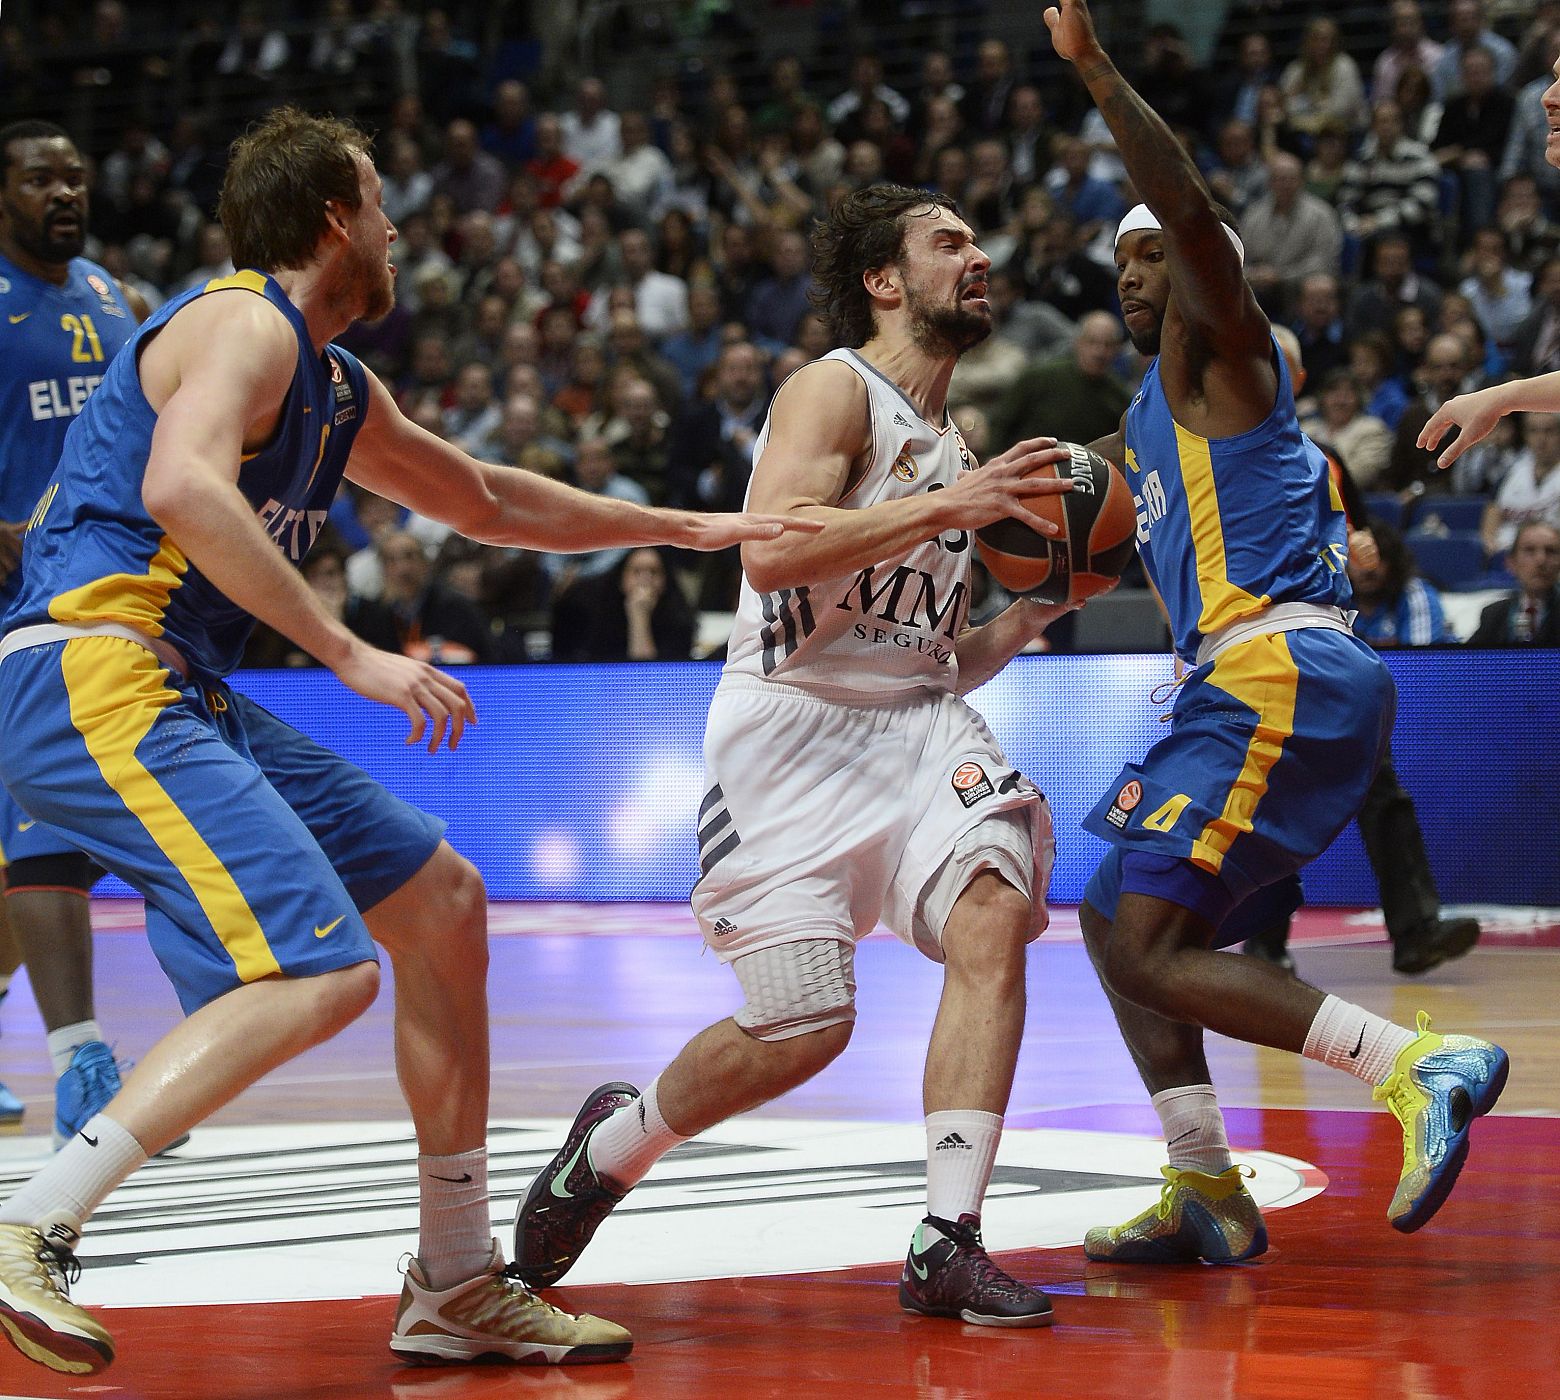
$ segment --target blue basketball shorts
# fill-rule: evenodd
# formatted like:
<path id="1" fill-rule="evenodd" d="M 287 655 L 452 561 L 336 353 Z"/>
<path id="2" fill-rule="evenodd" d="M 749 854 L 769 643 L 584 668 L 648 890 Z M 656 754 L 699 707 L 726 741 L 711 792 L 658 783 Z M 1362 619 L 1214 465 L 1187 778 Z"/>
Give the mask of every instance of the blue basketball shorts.
<path id="1" fill-rule="evenodd" d="M 26 859 L 74 854 L 78 849 L 46 822 L 36 820 L 20 806 L 7 790 L 0 786 L 0 864 L 8 865 Z M 16 742 L 8 737 L 6 743 Z"/>
<path id="2" fill-rule="evenodd" d="M 22 649 L 0 661 L 0 779 L 28 812 L 145 896 L 149 941 L 187 1013 L 244 983 L 276 975 L 309 976 L 376 958 L 362 915 L 409 881 L 437 850 L 445 824 L 399 800 L 358 768 L 322 748 L 227 686 L 180 681 L 147 647 L 116 637 L 86 636 Z"/>
<path id="3" fill-rule="evenodd" d="M 1348 634 L 1320 627 L 1258 636 L 1239 643 L 1188 675 L 1177 694 L 1170 731 L 1138 764 L 1129 764 L 1083 821 L 1084 828 L 1113 846 L 1084 896 L 1101 914 L 1113 919 L 1121 891 L 1151 893 L 1191 908 L 1217 927 L 1261 889 L 1292 881 L 1302 867 L 1326 849 L 1358 810 L 1386 752 L 1396 706 L 1390 673 L 1369 646 Z M 1242 937 L 1249 921 L 1275 923 L 1283 903 L 1297 908 L 1297 885 L 1241 911 Z"/>

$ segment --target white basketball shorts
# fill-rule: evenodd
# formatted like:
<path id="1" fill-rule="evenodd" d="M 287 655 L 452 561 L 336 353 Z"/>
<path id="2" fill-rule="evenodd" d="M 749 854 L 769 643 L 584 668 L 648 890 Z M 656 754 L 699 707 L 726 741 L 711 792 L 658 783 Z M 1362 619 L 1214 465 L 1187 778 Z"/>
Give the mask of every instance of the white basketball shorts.
<path id="1" fill-rule="evenodd" d="M 941 935 L 954 902 L 978 872 L 993 869 L 1032 901 L 1034 938 L 1048 923 L 1045 898 L 1054 852 L 1049 806 L 1037 788 L 1007 761 L 982 718 L 962 700 L 948 693 L 922 691 L 876 704 L 825 700 L 794 687 L 727 674 L 712 701 L 705 736 L 706 781 L 698 821 L 701 875 L 691 898 L 707 943 L 725 960 L 766 947 L 819 937 L 855 942 L 881 922 L 936 962 L 942 962 Z"/>

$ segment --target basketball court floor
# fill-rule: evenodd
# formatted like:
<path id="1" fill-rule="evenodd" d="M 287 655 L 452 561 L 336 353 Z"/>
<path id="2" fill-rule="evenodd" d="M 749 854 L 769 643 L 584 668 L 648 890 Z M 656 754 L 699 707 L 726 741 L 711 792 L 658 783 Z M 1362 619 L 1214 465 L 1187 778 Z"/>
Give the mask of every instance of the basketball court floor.
<path id="1" fill-rule="evenodd" d="M 985 1221 L 986 1241 L 1008 1269 L 1053 1294 L 1053 1328 L 1009 1333 L 901 1314 L 895 1292 L 903 1252 L 923 1206 L 920 1064 L 940 985 L 937 970 L 888 936 L 870 938 L 859 952 L 860 1020 L 849 1051 L 813 1084 L 670 1155 L 609 1221 L 555 1301 L 622 1321 L 638 1338 L 629 1364 L 562 1370 L 403 1368 L 386 1349 L 401 1256 L 415 1241 L 414 1147 L 390 1063 L 390 980 L 373 1010 L 341 1036 L 274 1074 L 113 1195 L 85 1240 L 78 1299 L 104 1308 L 120 1357 L 103 1375 L 71 1381 L 0 1350 L 0 1397 L 94 1397 L 151 1400 L 486 1400 L 490 1397 L 679 1397 L 1122 1397 L 1191 1400 L 1430 1400 L 1554 1396 L 1560 1359 L 1560 912 L 1480 910 L 1489 932 L 1474 954 L 1415 981 L 1392 976 L 1378 915 L 1307 911 L 1294 944 L 1302 976 L 1402 1022 L 1424 1007 L 1439 1026 L 1486 1033 L 1513 1052 L 1512 1076 L 1498 1113 L 1477 1127 L 1469 1166 L 1443 1212 L 1417 1236 L 1396 1235 L 1383 1216 L 1402 1158 L 1397 1125 L 1358 1082 L 1287 1056 L 1210 1039 L 1210 1056 L 1239 1158 L 1253 1166 L 1273 1245 L 1262 1260 L 1227 1268 L 1113 1267 L 1086 1262 L 1078 1245 L 1088 1225 L 1125 1219 L 1156 1200 L 1162 1154 L 1155 1120 L 1114 1030 L 1068 909 L 1031 953 L 1029 1027 Z M 735 981 L 702 947 L 683 906 L 515 904 L 492 907 L 494 1229 L 508 1248 L 513 1207 L 588 1090 L 607 1079 L 649 1080 L 694 1030 L 736 1008 Z M 99 1018 L 123 1056 L 145 1049 L 177 1012 L 141 934 L 139 905 L 105 901 L 96 906 Z M 29 1105 L 23 1133 L 0 1139 L 0 1192 L 47 1155 L 52 1091 L 40 1023 L 21 978 L 0 1020 L 0 1075 Z"/>

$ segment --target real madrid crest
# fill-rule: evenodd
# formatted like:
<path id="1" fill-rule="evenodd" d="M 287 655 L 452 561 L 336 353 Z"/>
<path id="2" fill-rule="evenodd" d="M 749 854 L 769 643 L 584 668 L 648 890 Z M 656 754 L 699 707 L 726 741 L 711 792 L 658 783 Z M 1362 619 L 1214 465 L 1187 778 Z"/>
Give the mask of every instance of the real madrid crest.
<path id="1" fill-rule="evenodd" d="M 892 473 L 898 479 L 905 482 L 914 482 L 918 475 L 918 466 L 910 450 L 911 444 L 907 439 L 892 467 Z"/>

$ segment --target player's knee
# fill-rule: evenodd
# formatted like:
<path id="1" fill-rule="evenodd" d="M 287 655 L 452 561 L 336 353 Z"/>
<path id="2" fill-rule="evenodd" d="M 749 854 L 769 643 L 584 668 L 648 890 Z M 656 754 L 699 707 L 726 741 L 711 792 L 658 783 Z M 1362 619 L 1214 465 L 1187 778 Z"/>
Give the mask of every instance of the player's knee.
<path id="1" fill-rule="evenodd" d="M 1098 965 L 1108 987 L 1119 997 L 1136 1005 L 1154 1009 L 1164 986 L 1164 972 L 1156 955 L 1154 943 L 1133 937 L 1126 931 L 1118 927 L 1111 932 Z"/>
<path id="2" fill-rule="evenodd" d="M 318 980 L 318 1014 L 324 1035 L 332 1034 L 359 1017 L 373 1004 L 380 986 L 380 969 L 376 961 L 363 961 L 322 975 Z"/>
<path id="3" fill-rule="evenodd" d="M 948 974 L 977 979 L 987 986 L 1016 981 L 1022 982 L 1032 922 L 1030 899 L 1003 878 L 985 871 L 964 890 L 944 931 L 943 950 Z"/>
<path id="4" fill-rule="evenodd" d="M 799 1042 L 788 1048 L 805 1061 L 821 1057 L 820 1067 L 833 1059 L 848 1042 L 855 1017 L 854 944 L 832 939 L 815 939 L 776 946 L 737 957 L 732 964 L 745 995 L 745 1002 L 734 1018 L 739 1028 L 755 1039 L 772 1043 Z"/>
<path id="5" fill-rule="evenodd" d="M 480 945 L 485 956 L 487 928 L 487 902 L 485 885 L 480 874 L 471 862 L 452 852 L 452 858 L 445 867 L 449 882 L 449 894 L 443 908 L 448 926 L 459 938 Z"/>

